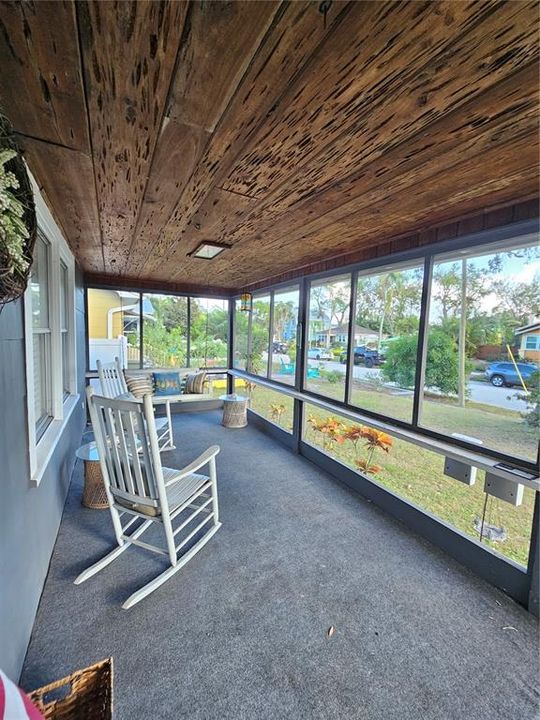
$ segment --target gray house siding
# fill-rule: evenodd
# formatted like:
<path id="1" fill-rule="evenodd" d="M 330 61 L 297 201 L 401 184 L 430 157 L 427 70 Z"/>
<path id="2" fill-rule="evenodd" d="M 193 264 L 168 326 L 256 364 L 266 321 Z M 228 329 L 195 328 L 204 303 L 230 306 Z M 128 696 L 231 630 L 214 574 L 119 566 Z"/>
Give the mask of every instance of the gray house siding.
<path id="1" fill-rule="evenodd" d="M 85 411 L 81 404 L 84 400 L 85 344 L 85 308 L 81 274 L 76 275 L 76 322 L 78 391 L 81 395 L 81 400 L 73 412 L 38 487 L 30 484 L 27 440 L 26 387 L 23 302 L 19 301 L 6 305 L 0 313 L 0 666 L 12 679 L 17 680 L 21 669 L 61 518 L 74 461 L 74 453 L 79 445 L 85 421 Z"/>

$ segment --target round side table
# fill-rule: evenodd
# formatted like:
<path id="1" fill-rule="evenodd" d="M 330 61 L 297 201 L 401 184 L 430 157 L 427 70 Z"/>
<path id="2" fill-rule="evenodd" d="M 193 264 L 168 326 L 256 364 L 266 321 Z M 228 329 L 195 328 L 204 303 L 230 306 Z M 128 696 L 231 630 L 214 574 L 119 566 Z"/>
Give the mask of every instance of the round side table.
<path id="1" fill-rule="evenodd" d="M 84 483 L 82 502 L 84 506 L 94 509 L 105 509 L 109 507 L 106 491 L 104 486 L 97 447 L 95 442 L 91 442 L 80 447 L 76 452 L 76 457 L 83 460 L 85 464 Z"/>
<path id="2" fill-rule="evenodd" d="M 247 426 L 247 410 L 248 398 L 237 394 L 233 394 L 229 395 L 222 395 L 219 399 L 223 401 L 224 407 L 222 425 L 229 428 L 242 428 Z"/>

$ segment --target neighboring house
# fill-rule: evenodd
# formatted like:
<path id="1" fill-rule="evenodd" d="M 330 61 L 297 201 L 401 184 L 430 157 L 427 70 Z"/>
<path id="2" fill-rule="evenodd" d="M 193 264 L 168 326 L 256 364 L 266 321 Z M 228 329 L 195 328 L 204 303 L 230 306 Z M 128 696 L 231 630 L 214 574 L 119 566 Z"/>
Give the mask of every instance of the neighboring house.
<path id="1" fill-rule="evenodd" d="M 342 325 L 334 326 L 327 330 L 319 332 L 316 337 L 318 342 L 324 346 L 328 346 L 334 344 L 346 344 L 348 341 L 348 327 L 346 323 Z M 358 325 L 354 325 L 354 346 L 377 343 L 379 337 L 377 331 Z M 388 336 L 383 333 L 383 339 Z"/>
<path id="2" fill-rule="evenodd" d="M 88 289 L 88 316 L 89 356 L 90 369 L 95 369 L 97 358 L 104 362 L 112 362 L 116 356 L 120 358 L 125 368 L 130 361 L 128 339 L 131 334 L 135 338 L 139 338 L 140 324 L 139 293 L 127 291 L 118 291 L 98 289 Z M 143 319 L 148 320 L 154 320 L 154 309 L 148 298 L 143 299 Z"/>
<path id="3" fill-rule="evenodd" d="M 525 326 L 520 327 L 516 329 L 515 333 L 519 346 L 520 358 L 540 362 L 540 321 L 536 321 Z"/>

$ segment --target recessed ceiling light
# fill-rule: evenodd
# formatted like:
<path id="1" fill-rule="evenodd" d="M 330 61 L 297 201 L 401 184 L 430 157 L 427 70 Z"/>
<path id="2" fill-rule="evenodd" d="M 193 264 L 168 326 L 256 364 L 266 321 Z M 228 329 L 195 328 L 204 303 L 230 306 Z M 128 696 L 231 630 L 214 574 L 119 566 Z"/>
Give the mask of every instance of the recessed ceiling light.
<path id="1" fill-rule="evenodd" d="M 191 253 L 188 254 L 194 257 L 203 259 L 210 260 L 214 258 L 229 247 L 229 246 L 211 242 L 203 242 Z"/>

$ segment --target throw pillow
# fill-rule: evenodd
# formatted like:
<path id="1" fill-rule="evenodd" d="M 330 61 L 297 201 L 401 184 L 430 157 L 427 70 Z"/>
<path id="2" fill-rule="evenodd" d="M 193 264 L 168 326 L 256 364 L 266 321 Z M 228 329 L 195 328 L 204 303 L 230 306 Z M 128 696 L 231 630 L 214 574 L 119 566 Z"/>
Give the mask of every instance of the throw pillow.
<path id="1" fill-rule="evenodd" d="M 207 373 L 203 371 L 199 371 L 194 373 L 188 374 L 184 390 L 184 393 L 189 394 L 200 394 L 204 393 L 204 384 L 206 380 Z"/>
<path id="2" fill-rule="evenodd" d="M 140 374 L 138 375 L 125 376 L 128 389 L 131 394 L 136 398 L 141 398 L 146 394 L 153 394 L 153 383 L 151 375 L 147 374 Z"/>
<path id="3" fill-rule="evenodd" d="M 182 386 L 180 376 L 178 372 L 155 372 L 153 374 L 155 391 L 154 392 L 156 396 L 177 395 L 182 393 Z"/>

